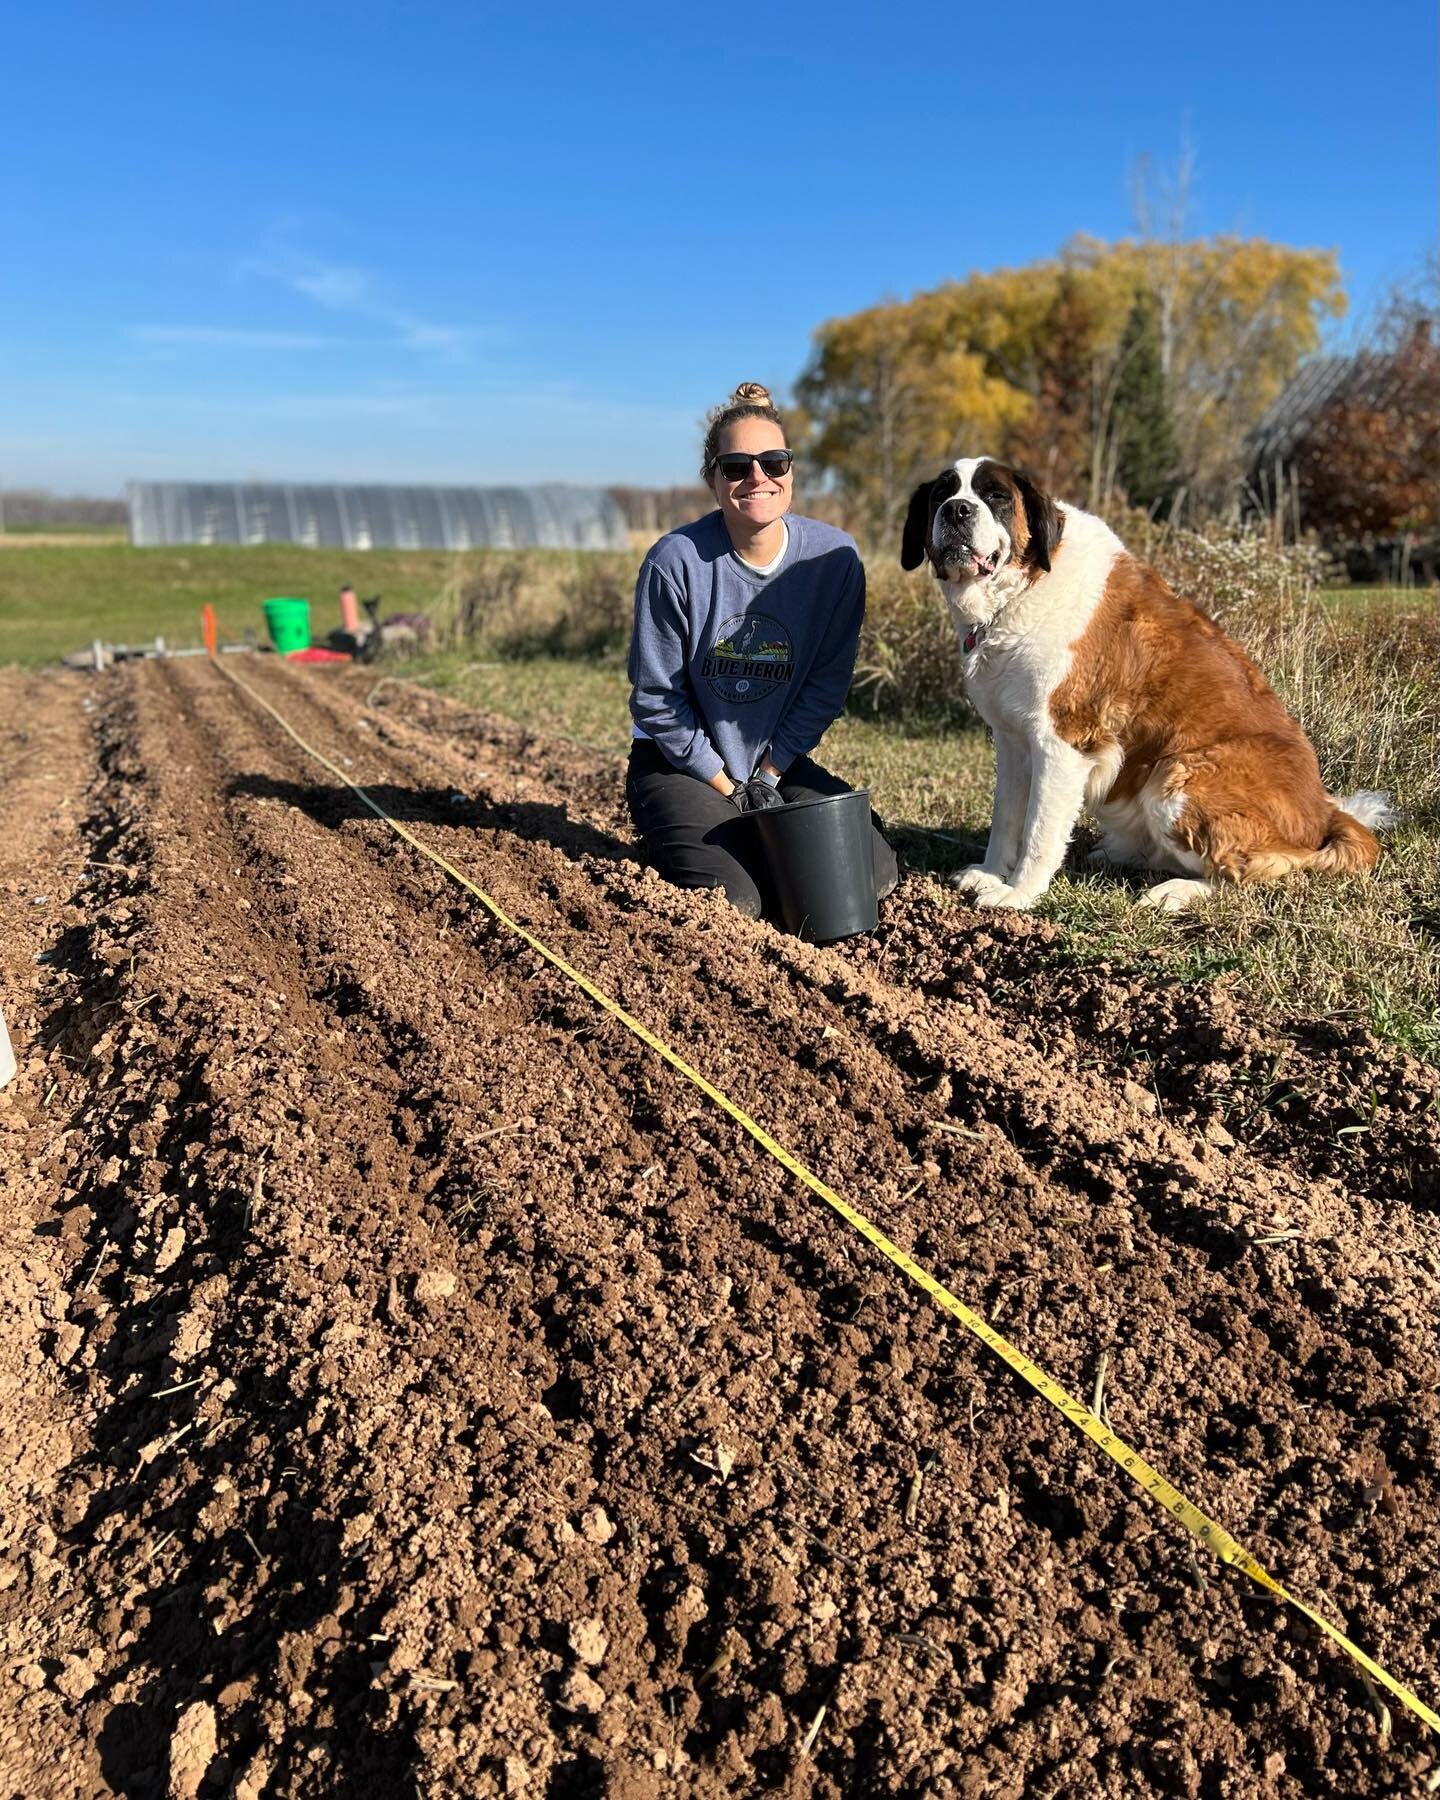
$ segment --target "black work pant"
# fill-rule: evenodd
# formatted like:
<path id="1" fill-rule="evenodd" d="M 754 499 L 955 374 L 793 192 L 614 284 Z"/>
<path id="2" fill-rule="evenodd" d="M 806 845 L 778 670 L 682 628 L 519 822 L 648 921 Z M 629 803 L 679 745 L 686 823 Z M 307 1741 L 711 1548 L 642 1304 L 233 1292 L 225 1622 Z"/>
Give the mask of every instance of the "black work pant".
<path id="1" fill-rule="evenodd" d="M 721 887 L 737 909 L 751 917 L 775 916 L 774 897 L 755 833 L 732 803 L 699 778 L 677 770 L 652 741 L 633 740 L 626 780 L 626 800 L 650 864 L 668 881 L 685 888 Z M 807 757 L 798 757 L 780 780 L 780 795 L 787 802 L 837 795 L 851 791 L 845 783 Z M 871 842 L 877 894 L 882 899 L 896 888 L 899 877 L 895 853 L 876 824 L 872 828 Z"/>

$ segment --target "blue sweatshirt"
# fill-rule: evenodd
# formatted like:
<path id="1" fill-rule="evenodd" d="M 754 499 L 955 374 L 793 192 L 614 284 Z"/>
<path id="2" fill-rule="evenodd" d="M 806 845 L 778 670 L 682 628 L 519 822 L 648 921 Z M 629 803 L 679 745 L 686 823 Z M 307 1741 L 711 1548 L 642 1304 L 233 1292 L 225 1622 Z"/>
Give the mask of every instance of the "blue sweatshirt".
<path id="1" fill-rule="evenodd" d="M 707 782 L 723 768 L 737 782 L 749 779 L 765 751 L 782 773 L 796 757 L 812 750 L 845 705 L 865 606 L 864 570 L 855 543 L 846 533 L 816 520 L 787 515 L 788 543 L 778 567 L 768 574 L 755 570 L 735 554 L 719 510 L 662 538 L 649 552 L 639 572 L 629 665 L 632 718 L 640 733 L 652 739 L 675 767 Z"/>

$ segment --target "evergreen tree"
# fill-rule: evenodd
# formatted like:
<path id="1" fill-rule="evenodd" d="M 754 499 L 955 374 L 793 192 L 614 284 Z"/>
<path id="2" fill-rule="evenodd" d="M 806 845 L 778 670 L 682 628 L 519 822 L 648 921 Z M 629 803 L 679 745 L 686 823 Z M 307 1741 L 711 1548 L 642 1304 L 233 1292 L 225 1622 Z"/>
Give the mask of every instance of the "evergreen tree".
<path id="1" fill-rule="evenodd" d="M 1113 407 L 1113 438 L 1116 455 L 1116 478 L 1131 504 L 1157 516 L 1167 516 L 1180 484 L 1180 455 L 1162 362 L 1158 320 L 1154 299 L 1142 290 L 1136 294 L 1121 342 Z"/>

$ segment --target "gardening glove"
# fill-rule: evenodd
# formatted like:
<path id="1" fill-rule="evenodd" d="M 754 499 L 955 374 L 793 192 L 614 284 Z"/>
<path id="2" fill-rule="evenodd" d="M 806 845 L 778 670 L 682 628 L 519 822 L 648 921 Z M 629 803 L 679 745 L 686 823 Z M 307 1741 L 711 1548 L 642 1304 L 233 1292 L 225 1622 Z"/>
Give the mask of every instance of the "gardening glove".
<path id="1" fill-rule="evenodd" d="M 785 805 L 777 784 L 757 774 L 745 784 L 746 810 L 757 811 Z"/>

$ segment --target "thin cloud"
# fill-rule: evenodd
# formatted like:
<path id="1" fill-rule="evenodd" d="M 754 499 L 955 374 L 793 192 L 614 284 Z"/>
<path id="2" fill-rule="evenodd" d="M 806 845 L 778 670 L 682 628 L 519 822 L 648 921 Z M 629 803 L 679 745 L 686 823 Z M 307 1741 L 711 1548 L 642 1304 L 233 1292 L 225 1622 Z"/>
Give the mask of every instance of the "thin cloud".
<path id="1" fill-rule="evenodd" d="M 476 334 L 462 329 L 435 325 L 397 313 L 393 315 L 391 322 L 400 333 L 400 342 L 405 348 L 425 352 L 436 352 L 450 360 L 460 362 L 468 359 L 468 346 Z"/>
<path id="2" fill-rule="evenodd" d="M 129 327 L 128 334 L 132 341 L 149 346 L 167 349 L 201 348 L 270 351 L 312 351 L 330 347 L 334 340 L 315 334 L 230 327 L 166 325 L 140 325 Z"/>
<path id="3" fill-rule="evenodd" d="M 338 266 L 317 268 L 311 272 L 284 273 L 267 269 L 262 265 L 257 265 L 257 272 L 272 274 L 285 281 L 298 292 L 325 308 L 338 311 L 367 310 L 369 282 L 363 271 Z"/>
<path id="4" fill-rule="evenodd" d="M 236 268 L 241 279 L 257 278 L 278 283 L 327 311 L 359 318 L 386 328 L 399 348 L 437 356 L 454 363 L 468 362 L 471 346 L 479 340 L 495 341 L 495 335 L 469 328 L 441 324 L 391 304 L 376 293 L 373 278 L 361 268 L 324 262 L 299 252 L 285 250 L 262 257 L 246 257 Z"/>

